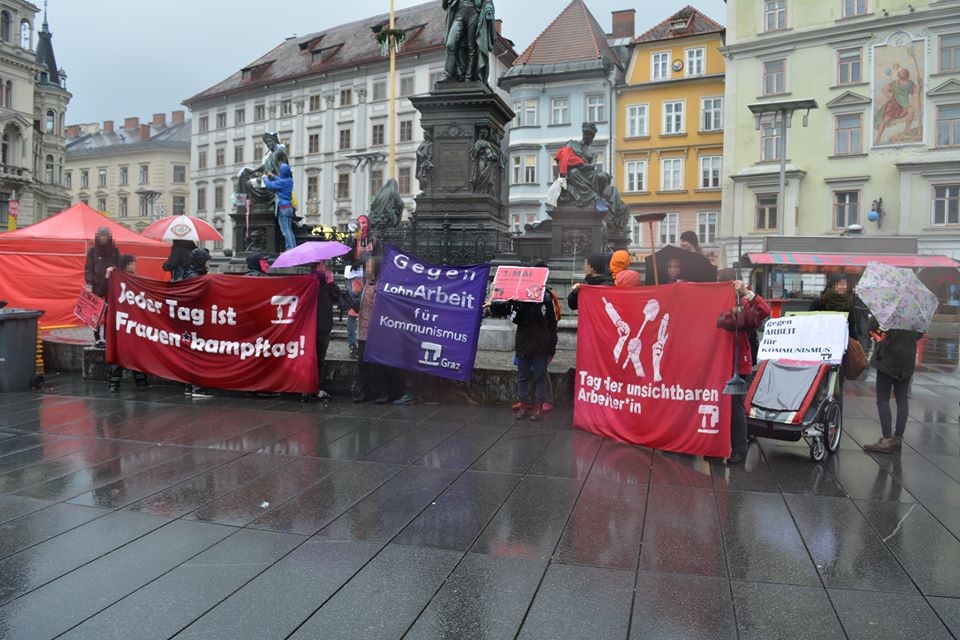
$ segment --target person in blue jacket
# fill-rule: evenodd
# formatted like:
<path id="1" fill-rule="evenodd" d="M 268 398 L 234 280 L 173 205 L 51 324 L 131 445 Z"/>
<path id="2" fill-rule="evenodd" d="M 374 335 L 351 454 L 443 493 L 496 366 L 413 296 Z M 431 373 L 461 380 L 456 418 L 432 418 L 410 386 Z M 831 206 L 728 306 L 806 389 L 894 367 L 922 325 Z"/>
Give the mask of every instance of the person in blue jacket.
<path id="1" fill-rule="evenodd" d="M 285 243 L 285 250 L 296 248 L 296 241 L 292 229 L 293 210 L 292 203 L 292 195 L 294 182 L 289 164 L 283 163 L 279 167 L 279 174 L 276 178 L 269 174 L 265 174 L 262 179 L 265 187 L 276 193 L 277 203 L 277 216 L 282 235 Z"/>

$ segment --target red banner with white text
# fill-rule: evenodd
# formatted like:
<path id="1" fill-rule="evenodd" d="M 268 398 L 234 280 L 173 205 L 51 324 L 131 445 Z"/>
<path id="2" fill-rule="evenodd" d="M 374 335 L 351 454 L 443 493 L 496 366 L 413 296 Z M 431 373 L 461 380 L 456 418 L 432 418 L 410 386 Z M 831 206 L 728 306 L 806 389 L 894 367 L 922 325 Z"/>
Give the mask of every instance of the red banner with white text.
<path id="1" fill-rule="evenodd" d="M 730 451 L 730 417 L 731 397 L 721 393 L 733 372 L 733 333 L 715 327 L 717 316 L 736 302 L 730 283 L 681 283 L 654 287 L 614 287 L 584 286 L 580 288 L 574 426 L 617 440 L 663 450 L 724 458 Z"/>
<path id="2" fill-rule="evenodd" d="M 200 386 L 230 390 L 316 393 L 319 384 L 316 351 L 316 311 L 318 287 L 315 278 L 304 276 L 258 278 L 227 275 L 210 275 L 185 281 L 165 282 L 115 271 L 111 274 L 107 299 L 107 360 L 129 369 Z"/>

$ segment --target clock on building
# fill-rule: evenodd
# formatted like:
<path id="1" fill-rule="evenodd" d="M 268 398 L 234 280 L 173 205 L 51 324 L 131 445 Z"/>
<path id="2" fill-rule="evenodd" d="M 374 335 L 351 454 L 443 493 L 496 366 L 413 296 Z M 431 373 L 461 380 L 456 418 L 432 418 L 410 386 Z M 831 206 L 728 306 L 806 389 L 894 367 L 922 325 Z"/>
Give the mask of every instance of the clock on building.
<path id="1" fill-rule="evenodd" d="M 673 71 L 678 72 L 682 70 L 684 66 L 684 62 L 680 59 L 675 59 L 672 64 L 672 67 Z"/>

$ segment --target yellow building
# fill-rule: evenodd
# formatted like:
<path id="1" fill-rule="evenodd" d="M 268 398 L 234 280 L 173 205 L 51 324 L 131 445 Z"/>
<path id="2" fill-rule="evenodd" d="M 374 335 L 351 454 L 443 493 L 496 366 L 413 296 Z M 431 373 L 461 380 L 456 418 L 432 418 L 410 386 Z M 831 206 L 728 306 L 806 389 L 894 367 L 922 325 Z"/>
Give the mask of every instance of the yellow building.
<path id="1" fill-rule="evenodd" d="M 724 27 L 692 8 L 686 7 L 632 41 L 632 52 L 625 82 L 617 91 L 616 146 L 618 185 L 633 214 L 664 212 L 667 217 L 660 223 L 655 240 L 657 245 L 678 244 L 680 234 L 687 230 L 696 231 L 706 255 L 715 254 L 721 202 L 723 138 L 724 59 L 719 51 L 723 45 Z M 646 225 L 633 224 L 633 249 L 642 252 L 650 246 Z"/>

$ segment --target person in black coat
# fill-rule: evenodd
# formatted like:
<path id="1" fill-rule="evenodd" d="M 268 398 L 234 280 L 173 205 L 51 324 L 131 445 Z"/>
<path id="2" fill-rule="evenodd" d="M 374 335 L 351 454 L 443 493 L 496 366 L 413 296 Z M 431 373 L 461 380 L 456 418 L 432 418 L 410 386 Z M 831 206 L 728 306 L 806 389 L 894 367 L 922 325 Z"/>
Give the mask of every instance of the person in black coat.
<path id="1" fill-rule="evenodd" d="M 868 452 L 887 453 L 899 452 L 902 447 L 902 438 L 908 418 L 908 398 L 911 379 L 915 369 L 917 350 L 917 342 L 923 335 L 915 331 L 899 329 L 880 331 L 878 325 L 874 324 L 872 335 L 876 344 L 870 364 L 876 369 L 876 400 L 882 432 L 882 436 L 878 442 L 864 445 L 863 449 Z M 892 427 L 892 416 L 889 403 L 891 392 L 895 395 L 897 410 L 895 431 Z"/>
<path id="2" fill-rule="evenodd" d="M 318 393 L 301 395 L 301 402 L 312 402 L 318 400 L 326 402 L 330 400 L 330 395 L 322 389 L 324 374 L 326 353 L 328 349 L 333 323 L 334 308 L 339 305 L 341 294 L 339 287 L 334 281 L 333 274 L 327 269 L 325 261 L 314 264 L 313 273 L 318 282 L 316 337 L 316 345 L 319 387 Z"/>
<path id="3" fill-rule="evenodd" d="M 267 275 L 266 270 L 268 267 L 266 260 L 261 253 L 254 253 L 246 257 L 245 262 L 248 270 L 245 275 L 251 277 L 266 277 Z"/>
<path id="4" fill-rule="evenodd" d="M 190 240 L 173 240 L 170 254 L 168 258 L 162 265 L 163 270 L 171 273 L 171 281 L 177 281 L 183 279 L 187 268 L 189 264 L 192 251 L 197 248 L 196 244 Z"/>
<path id="5" fill-rule="evenodd" d="M 547 365 L 556 352 L 558 319 L 554 305 L 553 294 L 549 288 L 545 288 L 543 299 L 539 302 L 522 302 L 514 300 L 489 303 L 490 314 L 495 317 L 503 317 L 512 316 L 513 323 L 517 326 L 515 342 L 518 369 L 517 376 L 517 388 L 518 400 L 522 403 L 515 414 L 517 419 L 529 418 L 533 421 L 543 420 L 543 406 L 550 392 Z"/>
<path id="6" fill-rule="evenodd" d="M 613 285 L 613 280 L 608 272 L 609 257 L 604 255 L 592 255 L 584 260 L 583 267 L 585 276 L 584 283 L 588 285 L 601 285 L 606 286 Z M 571 310 L 577 310 L 579 290 L 581 283 L 575 283 L 572 287 L 567 298 L 568 305 Z"/>
<path id="7" fill-rule="evenodd" d="M 197 248 L 191 252 L 189 262 L 184 272 L 182 280 L 186 280 L 201 277 L 208 273 L 211 257 L 209 251 L 204 248 Z M 207 398 L 214 397 L 207 389 L 195 384 L 186 386 L 185 395 L 197 398 Z"/>
<path id="8" fill-rule="evenodd" d="M 84 272 L 86 289 L 102 299 L 107 297 L 109 272 L 119 266 L 120 254 L 113 241 L 109 228 L 105 227 L 100 227 L 95 234 L 94 245 L 87 251 Z M 105 344 L 101 335 L 101 331 L 98 326 L 94 331 L 95 346 L 102 348 Z"/>

